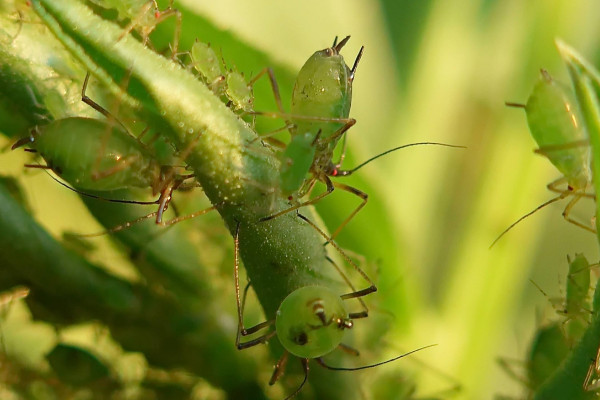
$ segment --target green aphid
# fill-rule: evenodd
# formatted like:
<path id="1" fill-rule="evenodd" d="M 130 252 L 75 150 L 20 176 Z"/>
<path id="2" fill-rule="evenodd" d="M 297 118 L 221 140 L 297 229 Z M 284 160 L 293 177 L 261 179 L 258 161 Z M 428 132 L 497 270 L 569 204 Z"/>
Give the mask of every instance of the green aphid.
<path id="1" fill-rule="evenodd" d="M 283 110 L 280 95 L 273 72 L 269 69 L 262 71 L 269 73 L 274 94 L 280 113 L 255 113 L 261 115 L 286 118 L 286 125 L 291 135 L 291 140 L 281 155 L 279 187 L 281 194 L 292 202 L 293 206 L 261 219 L 265 221 L 275 218 L 304 206 L 316 203 L 329 194 L 336 188 L 346 191 L 360 198 L 361 202 L 332 234 L 331 239 L 335 238 L 343 228 L 367 203 L 368 195 L 360 190 L 351 186 L 332 181 L 329 177 L 349 176 L 372 161 L 391 152 L 411 146 L 430 144 L 448 146 L 440 143 L 425 142 L 409 144 L 391 149 L 371 158 L 351 169 L 343 170 L 341 166 L 344 157 L 343 152 L 338 161 L 333 162 L 333 153 L 339 141 L 357 121 L 349 116 L 352 98 L 352 86 L 358 65 L 364 50 L 364 46 L 360 49 L 351 69 L 345 62 L 340 52 L 351 37 L 348 36 L 338 43 L 336 38 L 332 46 L 314 53 L 301 68 L 296 79 L 291 99 L 291 112 L 287 115 Z M 310 192 L 317 181 L 323 182 L 326 186 L 326 192 L 304 202 L 300 200 Z"/>
<path id="2" fill-rule="evenodd" d="M 220 96 L 223 94 L 225 85 L 226 85 L 224 73 L 220 60 L 209 44 L 196 40 L 192 46 L 190 52 L 190 56 L 192 60 L 192 65 L 197 71 L 203 79 L 211 91 Z"/>
<path id="3" fill-rule="evenodd" d="M 77 117 L 71 117 L 53 121 L 46 125 L 35 128 L 28 137 L 22 139 L 13 145 L 13 149 L 28 144 L 29 150 L 39 153 L 47 165 L 28 164 L 27 167 L 49 169 L 72 185 L 78 193 L 91 197 L 96 197 L 112 202 L 142 204 L 158 204 L 158 210 L 136 220 L 110 229 L 108 232 L 116 232 L 145 219 L 155 217 L 156 223 L 162 225 L 169 225 L 201 215 L 214 209 L 214 206 L 189 215 L 176 217 L 168 221 L 163 221 L 163 215 L 171 201 L 173 192 L 181 187 L 187 179 L 193 178 L 193 174 L 185 175 L 178 172 L 178 167 L 161 165 L 156 157 L 139 140 L 128 133 L 120 126 L 105 120 Z M 151 188 L 153 196 L 160 195 L 156 201 L 146 202 L 127 200 L 108 199 L 86 193 L 86 191 L 107 192 L 132 188 Z M 95 234 L 80 236 L 97 236 Z"/>
<path id="4" fill-rule="evenodd" d="M 29 148 L 35 150 L 47 162 L 47 167 L 76 188 L 82 190 L 109 191 L 133 187 L 145 188 L 153 186 L 153 192 L 158 191 L 160 171 L 160 166 L 142 144 L 125 132 L 117 124 L 111 127 L 107 121 L 80 117 L 71 117 L 53 121 L 46 125 L 37 127 L 32 131 L 30 136 L 12 147 L 27 143 Z"/>
<path id="5" fill-rule="evenodd" d="M 252 85 L 255 80 L 250 83 L 246 82 L 244 75 L 236 71 L 231 71 L 227 74 L 226 81 L 226 88 L 225 93 L 235 111 L 238 110 L 245 112 L 250 112 L 254 110 L 254 96 L 252 90 Z"/>
<path id="6" fill-rule="evenodd" d="M 589 224 L 584 224 L 570 217 L 570 213 L 575 204 L 582 198 L 596 198 L 592 193 L 586 193 L 591 184 L 590 155 L 586 131 L 582 124 L 578 108 L 575 100 L 573 91 L 568 87 L 554 80 L 547 71 L 541 69 L 541 75 L 526 104 L 506 102 L 508 106 L 521 108 L 525 110 L 530 131 L 538 146 L 535 152 L 545 156 L 560 171 L 563 176 L 547 185 L 548 189 L 559 195 L 542 204 L 520 218 L 512 224 L 496 238 L 492 246 L 506 233 L 521 221 L 548 205 L 568 197 L 572 197 L 565 207 L 562 214 L 567 221 L 586 230 L 595 233 L 595 229 Z M 562 187 L 565 183 L 567 188 Z"/>
<path id="7" fill-rule="evenodd" d="M 165 10 L 161 11 L 156 0 L 88 0 L 91 2 L 105 9 L 113 9 L 117 11 L 119 21 L 130 21 L 121 35 L 120 39 L 134 30 L 138 31 L 143 39 L 143 43 L 146 44 L 150 35 L 157 25 L 170 16 L 174 16 L 176 19 L 174 38 L 171 51 L 174 58 L 177 53 L 181 28 L 182 15 L 178 10 L 172 8 L 173 0 L 170 0 L 170 4 Z"/>
<path id="8" fill-rule="evenodd" d="M 283 374 L 290 354 L 300 358 L 304 371 L 304 379 L 300 386 L 285 399 L 293 398 L 302 388 L 308 379 L 309 359 L 315 359 L 322 367 L 337 371 L 352 371 L 371 368 L 397 360 L 429 346 L 423 347 L 382 362 L 355 368 L 332 367 L 323 360 L 324 356 L 338 349 L 355 356 L 359 355 L 358 351 L 342 343 L 346 332 L 354 327 L 354 319 L 368 318 L 368 309 L 361 297 L 377 291 L 376 286 L 361 268 L 357 265 L 333 242 L 331 243 L 341 255 L 370 286 L 360 290 L 355 289 L 348 278 L 332 259 L 327 258 L 351 289 L 349 293 L 341 294 L 316 279 L 312 284 L 304 282 L 297 284 L 280 303 L 275 315 L 266 321 L 249 328 L 244 328 L 243 315 L 247 291 L 250 285 L 246 286 L 242 297 L 240 296 L 239 273 L 239 238 L 240 224 L 238 224 L 234 238 L 234 269 L 236 296 L 238 311 L 238 332 L 235 345 L 241 350 L 264 343 L 276 336 L 285 350 L 276 365 L 269 384 L 274 384 Z M 356 299 L 364 310 L 357 312 L 349 312 L 345 302 L 351 299 Z M 271 328 L 269 332 L 243 343 L 241 338 Z M 327 238 L 326 234 L 305 217 L 299 214 L 300 218 L 317 230 L 322 237 Z M 270 277 L 271 281 L 284 272 L 280 270 Z M 282 282 L 282 286 L 290 287 L 289 282 Z"/>
<path id="9" fill-rule="evenodd" d="M 250 112 L 253 111 L 254 101 L 254 96 L 252 90 L 253 83 L 263 74 L 260 74 L 250 82 L 247 82 L 242 73 L 232 70 L 227 72 L 223 67 L 222 63 L 210 45 L 196 40 L 191 49 L 190 54 L 192 61 L 192 65 L 198 72 L 204 82 L 217 96 L 225 96 L 231 107 L 236 111 Z"/>

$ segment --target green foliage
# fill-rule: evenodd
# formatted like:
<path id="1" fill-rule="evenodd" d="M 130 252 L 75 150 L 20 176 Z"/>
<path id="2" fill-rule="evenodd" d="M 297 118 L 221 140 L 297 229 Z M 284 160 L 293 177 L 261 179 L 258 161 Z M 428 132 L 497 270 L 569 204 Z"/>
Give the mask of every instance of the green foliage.
<path id="1" fill-rule="evenodd" d="M 171 147 L 195 150 L 184 158 L 207 191 L 174 192 L 174 205 L 182 216 L 216 204 L 226 223 L 215 212 L 162 230 L 150 221 L 77 246 L 77 254 L 63 247 L 63 232 L 93 233 L 149 214 L 145 206 L 113 204 L 74 195 L 42 173 L 23 172 L 23 165 L 37 162 L 20 151 L 0 153 L 0 173 L 17 177 L 2 182 L 0 299 L 1 315 L 3 347 L 0 393 L 2 398 L 95 398 L 165 398 L 285 398 L 303 379 L 299 363 L 290 361 L 285 374 L 273 388 L 266 386 L 273 365 L 283 349 L 272 339 L 269 353 L 258 347 L 240 352 L 235 349 L 235 297 L 232 279 L 231 231 L 239 220 L 243 268 L 253 283 L 246 304 L 246 323 L 255 323 L 273 317 L 283 298 L 296 286 L 339 280 L 323 258 L 322 238 L 291 213 L 257 225 L 256 220 L 290 206 L 273 194 L 278 185 L 280 155 L 263 146 L 256 136 L 282 127 L 283 119 L 252 117 L 225 105 L 251 87 L 254 111 L 277 111 L 268 80 L 251 81 L 261 69 L 272 66 L 279 84 L 284 111 L 288 111 L 294 79 L 301 65 L 315 50 L 329 46 L 334 36 L 352 34 L 347 53 L 355 55 L 362 43 L 366 49 L 353 90 L 351 117 L 359 122 L 348 133 L 347 167 L 392 147 L 425 139 L 468 146 L 465 152 L 416 148 L 379 159 L 348 179 L 349 184 L 369 194 L 369 202 L 338 235 L 341 245 L 366 259 L 361 264 L 380 290 L 366 299 L 370 318 L 357 320 L 347 342 L 362 352 L 358 360 L 348 355 L 324 360 L 335 366 L 363 366 L 433 342 L 439 345 L 410 358 L 363 372 L 326 372 L 312 362 L 309 381 L 300 398 L 489 398 L 498 392 L 516 397 L 525 389 L 493 365 L 499 354 L 525 359 L 524 346 L 534 336 L 539 357 L 563 362 L 574 375 L 543 373 L 535 379 L 544 391 L 562 390 L 551 385 L 581 385 L 581 376 L 590 373 L 589 389 L 595 388 L 594 340 L 571 340 L 590 337 L 597 316 L 590 304 L 585 274 L 569 271 L 558 321 L 539 324 L 553 333 L 553 340 L 541 340 L 533 316 L 533 302 L 546 303 L 527 279 L 545 288 L 555 285 L 565 253 L 584 253 L 592 263 L 598 252 L 594 236 L 563 221 L 557 209 L 538 214 L 488 252 L 491 240 L 535 199 L 544 199 L 544 185 L 558 176 L 546 159 L 533 157 L 524 117 L 504 107 L 503 102 L 525 100 L 542 65 L 560 82 L 567 82 L 552 40 L 562 36 L 592 60 L 597 59 L 596 5 L 589 2 L 496 2 L 477 0 L 457 6 L 449 1 L 356 3 L 310 0 L 301 7 L 287 2 L 174 2 L 182 17 L 179 51 L 189 51 L 196 39 L 211 46 L 220 65 L 244 73 L 237 92 L 214 95 L 180 54 L 181 66 L 156 54 L 173 55 L 176 17 L 155 24 L 83 1 L 34 1 L 42 19 L 22 0 L 10 0 L 0 3 L 0 130 L 8 139 L 0 143 L 6 149 L 35 127 L 63 118 L 102 118 L 79 99 L 86 69 L 92 72 L 88 95 L 120 119 L 135 137 L 148 128 L 165 136 L 167 158 Z M 108 367 L 110 377 L 78 389 L 56 378 L 44 356 L 62 342 L 87 351 Z M 595 131 L 598 87 L 593 68 L 571 49 L 560 46 L 573 77 L 578 109 L 588 132 Z M 327 227 L 337 227 L 356 207 L 357 198 L 337 190 L 316 206 Z M 153 202 L 149 192 L 130 188 L 101 196 Z M 582 200 L 572 214 L 587 225 L 589 200 Z M 71 341 L 64 338 L 92 320 L 97 328 Z M 25 301 L 8 296 L 17 284 L 31 289 Z M 597 135 L 591 135 L 592 153 L 598 154 Z M 157 10 L 169 11 L 169 1 L 161 1 Z M 147 48 L 138 43 L 151 31 Z M 279 270 L 298 272 L 289 279 Z M 586 152 L 587 146 L 562 149 Z M 275 137 L 289 144 L 288 134 Z M 577 388 L 578 397 L 592 395 Z"/>

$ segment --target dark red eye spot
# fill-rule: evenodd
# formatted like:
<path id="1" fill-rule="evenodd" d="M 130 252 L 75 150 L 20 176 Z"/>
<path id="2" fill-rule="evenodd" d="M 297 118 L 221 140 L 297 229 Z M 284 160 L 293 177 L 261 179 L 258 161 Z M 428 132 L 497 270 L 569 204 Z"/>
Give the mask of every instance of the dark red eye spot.
<path id="1" fill-rule="evenodd" d="M 161 12 L 157 10 L 154 14 L 156 19 L 160 18 L 161 14 Z"/>
<path id="2" fill-rule="evenodd" d="M 337 176 L 338 174 L 338 170 L 336 169 L 334 169 L 331 175 L 333 176 Z"/>

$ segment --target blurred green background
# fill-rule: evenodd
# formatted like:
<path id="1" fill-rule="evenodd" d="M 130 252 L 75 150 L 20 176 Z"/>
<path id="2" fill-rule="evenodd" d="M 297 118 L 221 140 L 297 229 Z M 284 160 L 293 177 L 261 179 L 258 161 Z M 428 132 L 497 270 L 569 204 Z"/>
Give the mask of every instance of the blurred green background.
<path id="1" fill-rule="evenodd" d="M 373 317 L 357 323 L 356 328 L 376 337 L 389 325 L 391 333 L 377 343 L 369 363 L 434 342 L 439 345 L 381 369 L 410 369 L 418 381 L 419 395 L 468 399 L 491 399 L 498 395 L 521 397 L 524 389 L 498 366 L 498 357 L 523 360 L 533 332 L 553 311 L 548 300 L 528 281 L 532 280 L 551 296 L 562 296 L 567 254 L 584 253 L 591 261 L 599 258 L 594 236 L 565 222 L 561 216 L 564 203 L 554 204 L 521 223 L 490 250 L 489 245 L 508 225 L 552 196 L 544 186 L 560 176 L 543 157 L 535 155 L 523 111 L 504 107 L 504 101 L 525 102 L 542 66 L 560 81 L 568 81 L 553 41 L 560 36 L 596 64 L 600 61 L 600 3 L 588 0 L 420 1 L 309 0 L 301 2 L 188 0 L 175 3 L 186 11 L 181 48 L 189 47 L 195 36 L 222 51 L 226 63 L 251 76 L 268 64 L 276 68 L 286 108 L 296 72 L 312 52 L 329 46 L 335 36 L 353 35 L 343 52 L 349 64 L 362 44 L 366 50 L 357 72 L 351 116 L 359 122 L 348 133 L 349 155 L 345 163 L 346 168 L 389 148 L 418 141 L 435 141 L 467 146 L 466 150 L 419 146 L 394 153 L 369 165 L 346 182 L 370 194 L 370 202 L 339 236 L 340 245 L 366 257 L 367 269 L 381 290 L 370 299 Z M 22 154 L 7 152 L 0 155 L 0 173 L 19 177 L 34 210 L 35 219 L 58 238 L 64 230 L 87 233 L 101 229 L 86 212 L 79 199 L 41 173 L 24 173 L 22 165 L 28 159 Z M 214 254 L 206 254 L 207 262 L 219 265 L 222 280 L 228 279 L 231 262 L 231 241 L 216 217 L 202 223 L 206 236 L 217 236 Z M 91 258 L 128 279 L 138 280 L 121 249 L 105 238 L 93 241 L 99 247 Z M 352 195 L 338 191 L 316 206 L 328 227 L 333 229 L 358 202 Z M 275 110 L 266 80 L 256 85 L 256 110 Z M 157 28 L 156 45 L 169 39 L 174 25 L 168 21 Z M 591 202 L 582 201 L 574 215 L 586 222 L 594 212 Z M 233 318 L 234 297 L 224 295 L 220 300 Z M 357 379 L 369 385 L 371 371 L 356 373 Z M 272 361 L 265 360 L 261 377 L 266 382 Z M 187 13 L 192 10 L 215 26 L 216 30 Z M 258 121 L 259 131 L 267 132 L 273 121 Z M 244 51 L 244 45 L 259 52 Z"/>

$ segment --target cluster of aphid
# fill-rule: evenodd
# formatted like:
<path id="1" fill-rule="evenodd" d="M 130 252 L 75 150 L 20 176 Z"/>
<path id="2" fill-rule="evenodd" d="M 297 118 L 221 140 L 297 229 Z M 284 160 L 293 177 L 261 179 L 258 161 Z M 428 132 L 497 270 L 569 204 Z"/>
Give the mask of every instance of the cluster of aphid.
<path id="1" fill-rule="evenodd" d="M 382 155 L 411 146 L 429 144 L 450 146 L 431 142 L 415 143 L 394 148 L 372 158 L 352 169 L 342 170 L 343 152 L 339 162 L 333 162 L 334 152 L 340 140 L 356 121 L 349 117 L 353 82 L 363 51 L 362 47 L 352 66 L 347 66 L 340 52 L 350 38 L 346 37 L 338 43 L 337 37 L 331 46 L 313 54 L 300 70 L 295 83 L 289 114 L 284 110 L 274 74 L 268 67 L 248 82 L 239 72 L 223 70 L 221 61 L 210 46 L 197 41 L 190 51 L 191 65 L 197 72 L 200 79 L 238 115 L 258 115 L 281 118 L 291 135 L 290 143 L 281 147 L 278 193 L 289 202 L 289 207 L 256 220 L 256 225 L 292 213 L 316 230 L 369 285 L 358 291 L 332 259 L 327 258 L 351 290 L 341 295 L 325 285 L 301 286 L 290 292 L 281 303 L 275 316 L 251 328 L 244 328 L 243 315 L 245 299 L 241 294 L 239 279 L 239 223 L 235 232 L 235 282 L 238 316 L 237 348 L 243 349 L 264 343 L 276 335 L 285 350 L 274 371 L 269 384 L 275 383 L 283 373 L 289 354 L 300 357 L 305 375 L 302 383 L 288 398 L 295 396 L 308 380 L 308 359 L 316 359 L 320 365 L 331 370 L 349 371 L 369 368 L 397 360 L 418 350 L 376 364 L 355 368 L 338 368 L 329 365 L 321 358 L 338 348 L 357 355 L 357 351 L 341 343 L 345 332 L 353 327 L 353 320 L 368 317 L 368 309 L 361 298 L 378 290 L 364 271 L 350 259 L 333 240 L 343 228 L 367 203 L 368 194 L 351 186 L 332 181 L 331 177 L 348 176 Z M 153 139 L 147 140 L 133 135 L 117 117 L 87 96 L 88 74 L 85 79 L 82 90 L 82 100 L 106 117 L 102 120 L 78 117 L 63 118 L 33 129 L 28 136 L 16 142 L 12 149 L 25 146 L 28 151 L 36 152 L 46 161 L 44 166 L 32 164 L 27 166 L 50 170 L 70 184 L 75 191 L 87 196 L 98 196 L 99 192 L 110 192 L 124 188 L 148 188 L 160 198 L 153 202 L 135 202 L 117 199 L 105 199 L 113 202 L 157 204 L 158 209 L 144 217 L 111 228 L 108 232 L 122 230 L 146 218 L 155 218 L 156 224 L 169 225 L 214 210 L 218 205 L 187 215 L 165 221 L 163 215 L 169 206 L 174 191 L 185 186 L 195 186 L 194 175 L 174 164 L 184 163 L 192 147 L 172 153 L 170 163 L 159 158 L 151 148 Z M 336 187 L 359 197 L 362 201 L 330 236 L 297 211 L 302 207 L 314 204 L 332 192 Z M 160 12 L 155 2 L 124 2 L 112 3 L 93 0 L 99 6 L 116 8 L 121 19 L 131 21 L 124 30 L 123 36 L 134 30 L 139 31 L 144 43 L 158 22 L 173 14 L 180 20 L 178 12 L 170 7 Z M 254 110 L 252 86 L 262 75 L 268 75 L 279 112 L 258 112 Z M 350 313 L 344 303 L 356 298 L 364 310 Z M 317 181 L 327 185 L 324 193 L 307 199 Z M 269 328 L 269 333 L 243 343 L 242 338 Z M 175 57 L 178 47 L 178 33 L 171 50 Z"/>
<path id="2" fill-rule="evenodd" d="M 540 398 L 545 398 L 536 393 L 562 368 L 572 368 L 575 362 L 581 364 L 578 368 L 586 368 L 581 375 L 581 380 L 578 388 L 566 388 L 576 398 L 596 398 L 599 387 L 600 367 L 600 349 L 596 355 L 583 352 L 579 355 L 574 354 L 582 346 L 584 335 L 589 328 L 593 313 L 598 312 L 597 300 L 592 303 L 590 292 L 593 287 L 592 272 L 599 264 L 590 264 L 582 254 L 577 254 L 573 259 L 566 257 L 569 265 L 566 280 L 565 298 L 551 298 L 537 285 L 538 290 L 550 301 L 557 317 L 548 322 L 543 324 L 537 331 L 531 341 L 526 361 L 518 368 L 514 361 L 503 359 L 499 360 L 501 366 L 512 378 L 521 382 L 526 388 L 530 399 L 535 393 Z M 578 372 L 570 371 L 576 376 Z"/>

